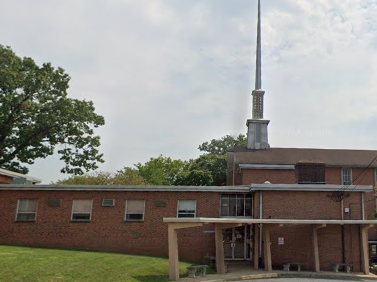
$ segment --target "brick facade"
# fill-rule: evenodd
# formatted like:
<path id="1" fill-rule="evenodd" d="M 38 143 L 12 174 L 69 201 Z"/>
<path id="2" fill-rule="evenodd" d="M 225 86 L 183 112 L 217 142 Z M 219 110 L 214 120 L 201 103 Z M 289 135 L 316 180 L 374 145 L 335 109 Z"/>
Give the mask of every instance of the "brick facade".
<path id="1" fill-rule="evenodd" d="M 94 250 L 163 256 L 168 256 L 167 224 L 163 222 L 163 218 L 177 218 L 177 200 L 196 200 L 196 217 L 213 218 L 220 218 L 220 198 L 222 193 L 232 193 L 236 188 L 229 187 L 225 192 L 193 192 L 181 191 L 176 187 L 177 191 L 90 191 L 74 191 L 68 186 L 65 191 L 49 189 L 20 190 L 12 189 L 9 185 L 7 189 L 0 189 L 0 205 L 2 209 L 0 216 L 0 244 Z M 332 201 L 328 192 L 286 191 L 258 191 L 253 194 L 253 218 L 260 218 L 260 196 L 262 192 L 262 219 L 341 219 L 342 215 L 341 203 Z M 271 228 L 272 263 L 275 268 L 280 268 L 285 261 L 298 261 L 304 264 L 303 269 L 312 270 L 314 265 L 311 235 L 311 225 L 285 225 Z M 200 263 L 206 255 L 215 256 L 214 224 L 207 224 L 202 227 L 180 229 L 178 235 L 180 259 Z M 341 262 L 342 256 L 341 225 L 322 227 L 318 232 L 321 268 L 331 270 L 331 264 Z M 360 242 L 358 226 L 345 226 L 345 253 L 347 262 L 353 262 L 355 272 L 360 270 Z M 15 222 L 18 199 L 38 199 L 37 217 L 35 222 Z M 72 202 L 78 199 L 93 199 L 92 217 L 90 222 L 71 222 Z M 126 200 L 145 200 L 145 216 L 142 222 L 124 222 Z M 344 200 L 344 206 L 354 203 L 361 203 L 361 192 L 355 192 Z M 102 206 L 102 199 L 115 199 L 115 206 L 111 207 Z M 361 209 L 355 205 L 353 212 L 354 217 L 361 218 Z M 255 233 L 250 239 L 254 246 L 259 243 Z M 51 200 L 61 200 L 59 206 L 50 205 Z M 278 237 L 284 237 L 284 245 L 278 245 Z M 163 199 L 167 206 L 158 206 Z"/>

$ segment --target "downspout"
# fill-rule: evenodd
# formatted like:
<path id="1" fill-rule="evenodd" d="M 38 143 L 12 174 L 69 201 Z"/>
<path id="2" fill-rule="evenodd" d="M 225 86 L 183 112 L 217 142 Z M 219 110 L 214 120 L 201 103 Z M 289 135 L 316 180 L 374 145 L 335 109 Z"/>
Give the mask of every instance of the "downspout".
<path id="1" fill-rule="evenodd" d="M 259 233 L 259 257 L 261 260 L 262 256 L 262 224 L 260 224 Z M 262 219 L 262 214 L 263 200 L 262 191 L 260 191 L 259 198 L 259 218 Z"/>
<path id="2" fill-rule="evenodd" d="M 364 199 L 364 193 L 366 192 L 362 192 L 361 195 L 361 219 L 364 220 L 365 220 L 365 214 Z"/>
<path id="3" fill-rule="evenodd" d="M 345 229 L 344 225 L 341 225 L 341 234 L 342 250 L 342 263 L 345 264 L 346 262 L 345 245 Z M 344 202 L 342 198 L 341 203 L 341 220 L 344 220 L 344 212 L 343 214 L 344 206 Z"/>

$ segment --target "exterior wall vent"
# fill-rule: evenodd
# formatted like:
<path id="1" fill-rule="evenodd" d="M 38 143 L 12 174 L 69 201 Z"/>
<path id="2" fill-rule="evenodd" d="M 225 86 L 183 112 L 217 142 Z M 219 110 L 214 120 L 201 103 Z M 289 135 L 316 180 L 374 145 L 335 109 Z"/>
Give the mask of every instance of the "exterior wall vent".
<path id="1" fill-rule="evenodd" d="M 48 207 L 60 207 L 61 205 L 62 199 L 54 198 L 49 198 L 47 202 Z"/>
<path id="2" fill-rule="evenodd" d="M 102 206 L 109 207 L 115 206 L 115 200 L 113 199 L 103 199 L 102 204 Z"/>

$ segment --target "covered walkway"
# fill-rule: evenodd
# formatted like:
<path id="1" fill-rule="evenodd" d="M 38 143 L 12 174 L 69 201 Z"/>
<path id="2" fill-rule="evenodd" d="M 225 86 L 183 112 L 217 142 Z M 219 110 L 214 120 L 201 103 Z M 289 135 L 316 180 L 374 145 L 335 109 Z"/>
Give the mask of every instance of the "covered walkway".
<path id="1" fill-rule="evenodd" d="M 215 228 L 216 264 L 217 274 L 225 274 L 226 270 L 224 257 L 223 234 L 224 229 L 240 226 L 246 224 L 256 224 L 263 225 L 263 252 L 265 264 L 265 271 L 272 272 L 272 266 L 270 240 L 270 231 L 273 227 L 287 225 L 298 224 L 311 225 L 312 235 L 313 259 L 315 263 L 315 272 L 320 272 L 320 264 L 318 246 L 318 238 L 317 231 L 321 228 L 325 228 L 329 225 L 356 225 L 360 226 L 360 231 L 361 245 L 360 252 L 362 271 L 365 275 L 369 275 L 368 233 L 368 229 L 377 224 L 377 220 L 304 220 L 282 219 L 248 219 L 226 218 L 164 218 L 164 222 L 168 223 L 169 264 L 169 274 L 170 280 L 175 281 L 179 280 L 179 256 L 177 230 L 183 228 L 188 228 L 201 226 L 204 224 L 214 224 Z M 258 244 L 255 244 L 254 255 L 254 269 L 259 269 L 258 258 Z"/>

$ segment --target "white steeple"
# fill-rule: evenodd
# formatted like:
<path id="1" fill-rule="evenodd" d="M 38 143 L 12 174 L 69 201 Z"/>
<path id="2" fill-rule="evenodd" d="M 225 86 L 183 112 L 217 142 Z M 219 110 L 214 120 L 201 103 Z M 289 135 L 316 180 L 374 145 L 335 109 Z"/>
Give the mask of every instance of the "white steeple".
<path id="1" fill-rule="evenodd" d="M 265 91 L 262 90 L 261 79 L 261 21 L 260 4 L 260 0 L 258 0 L 258 12 L 257 35 L 256 62 L 255 84 L 255 88 L 252 92 L 253 101 L 252 114 L 252 119 L 247 120 L 248 133 L 247 140 L 247 148 L 259 150 L 260 149 L 269 149 L 268 138 L 268 134 L 267 127 L 269 123 L 269 120 L 263 120 L 263 100 Z"/>

